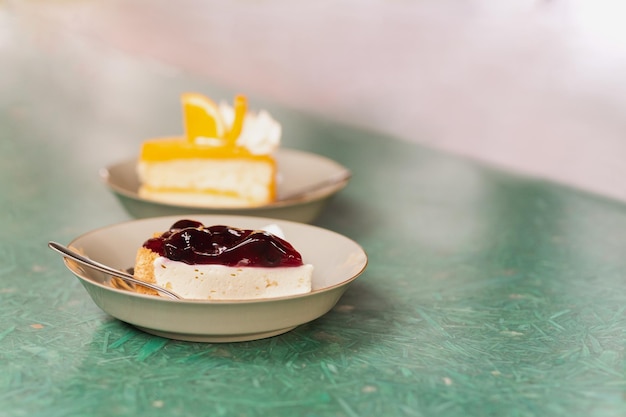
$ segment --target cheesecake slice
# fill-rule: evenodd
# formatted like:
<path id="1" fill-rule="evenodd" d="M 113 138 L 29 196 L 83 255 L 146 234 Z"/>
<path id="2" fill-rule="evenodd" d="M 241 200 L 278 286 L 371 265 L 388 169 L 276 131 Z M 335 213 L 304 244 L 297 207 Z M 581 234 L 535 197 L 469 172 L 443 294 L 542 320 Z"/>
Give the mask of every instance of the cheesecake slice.
<path id="1" fill-rule="evenodd" d="M 246 96 L 237 96 L 232 107 L 224 102 L 218 106 L 207 97 L 194 93 L 182 94 L 185 135 L 181 137 L 152 139 L 142 143 L 137 169 L 140 185 L 139 196 L 146 199 L 178 205 L 214 207 L 253 207 L 271 203 L 276 197 L 277 166 L 274 155 L 280 144 L 281 126 L 265 110 L 257 113 L 248 111 Z"/>
<path id="2" fill-rule="evenodd" d="M 190 299 L 219 300 L 247 300 L 280 297 L 307 293 L 311 291 L 313 266 L 303 263 L 301 254 L 294 249 L 292 245 L 282 238 L 265 230 L 250 230 L 221 225 L 206 227 L 198 222 L 190 220 L 177 221 L 167 232 L 157 234 L 152 238 L 147 240 L 137 252 L 135 267 L 135 277 L 145 282 L 154 283 Z M 157 294 L 151 290 L 142 288 L 140 292 Z"/>

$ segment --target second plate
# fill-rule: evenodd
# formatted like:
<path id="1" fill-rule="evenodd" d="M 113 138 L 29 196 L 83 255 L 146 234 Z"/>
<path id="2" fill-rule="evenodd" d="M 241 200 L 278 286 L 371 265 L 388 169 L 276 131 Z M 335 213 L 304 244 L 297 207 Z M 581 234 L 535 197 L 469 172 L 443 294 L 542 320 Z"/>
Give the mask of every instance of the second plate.
<path id="1" fill-rule="evenodd" d="M 278 199 L 271 204 L 257 207 L 243 208 L 213 207 L 186 205 L 175 205 L 146 199 L 139 196 L 138 191 L 140 185 L 136 170 L 137 158 L 125 160 L 101 169 L 100 176 L 108 187 L 113 191 L 127 211 L 134 217 L 142 218 L 182 214 L 226 214 L 249 215 L 268 217 L 307 223 L 315 219 L 331 197 L 346 186 L 351 175 L 349 170 L 335 161 L 322 156 L 306 152 L 287 149 L 280 149 L 276 156 L 278 167 Z"/>

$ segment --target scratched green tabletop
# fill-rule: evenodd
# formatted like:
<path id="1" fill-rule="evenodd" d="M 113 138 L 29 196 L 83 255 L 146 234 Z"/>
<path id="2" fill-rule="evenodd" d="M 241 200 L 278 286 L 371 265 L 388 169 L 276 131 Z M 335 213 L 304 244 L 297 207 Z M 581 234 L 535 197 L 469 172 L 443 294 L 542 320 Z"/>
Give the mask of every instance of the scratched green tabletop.
<path id="1" fill-rule="evenodd" d="M 132 218 L 99 180 L 99 168 L 135 154 L 143 138 L 181 132 L 178 93 L 191 89 L 216 97 L 232 97 L 237 87 L 218 87 L 205 80 L 116 52 L 75 43 L 53 44 L 20 32 L 16 46 L 0 48 L 0 332 L 0 417 L 9 416 L 479 416 L 626 416 L 624 351 L 626 336 L 626 207 L 619 203 L 540 180 L 517 176 L 427 148 L 286 109 L 250 94 L 252 106 L 268 108 L 284 126 L 284 146 L 322 154 L 350 167 L 354 176 L 348 187 L 335 197 L 315 223 L 357 240 L 369 254 L 369 266 L 329 314 L 283 335 L 263 340 L 226 344 L 187 343 L 151 336 L 103 313 L 45 243 L 52 239 L 65 243 L 83 232 Z"/>

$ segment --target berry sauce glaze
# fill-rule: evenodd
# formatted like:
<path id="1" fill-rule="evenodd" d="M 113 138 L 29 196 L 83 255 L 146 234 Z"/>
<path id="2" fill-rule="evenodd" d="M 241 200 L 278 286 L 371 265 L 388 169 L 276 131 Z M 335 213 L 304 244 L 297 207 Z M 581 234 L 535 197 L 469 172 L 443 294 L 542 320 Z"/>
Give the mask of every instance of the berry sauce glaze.
<path id="1" fill-rule="evenodd" d="M 280 238 L 264 231 L 243 229 L 220 225 L 205 227 L 202 223 L 192 220 L 180 220 L 172 225 L 169 230 L 158 237 L 147 240 L 142 246 L 171 260 L 183 262 L 189 264 L 216 264 L 229 266 L 270 267 L 297 267 L 303 265 L 301 254 L 293 248 L 291 244 Z"/>

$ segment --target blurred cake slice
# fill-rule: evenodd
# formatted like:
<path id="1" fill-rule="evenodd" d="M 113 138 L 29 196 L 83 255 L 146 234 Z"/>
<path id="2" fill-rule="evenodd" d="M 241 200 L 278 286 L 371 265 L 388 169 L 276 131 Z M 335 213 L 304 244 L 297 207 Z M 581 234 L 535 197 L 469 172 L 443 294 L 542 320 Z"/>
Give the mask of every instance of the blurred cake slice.
<path id="1" fill-rule="evenodd" d="M 276 162 L 273 155 L 280 143 L 281 127 L 266 111 L 248 112 L 246 96 L 237 96 L 232 107 L 224 103 L 218 106 L 207 97 L 194 93 L 182 94 L 185 136 L 181 137 L 147 140 L 142 145 L 137 168 L 140 184 L 139 195 L 143 198 L 178 205 L 218 207 L 252 207 L 270 203 L 276 199 Z"/>

